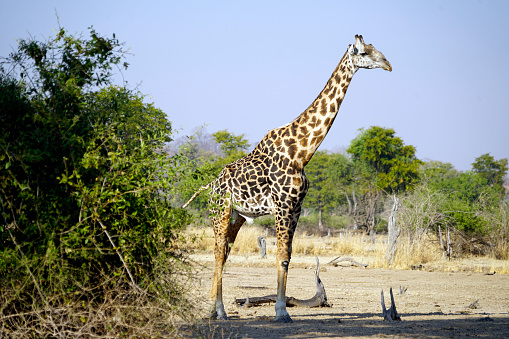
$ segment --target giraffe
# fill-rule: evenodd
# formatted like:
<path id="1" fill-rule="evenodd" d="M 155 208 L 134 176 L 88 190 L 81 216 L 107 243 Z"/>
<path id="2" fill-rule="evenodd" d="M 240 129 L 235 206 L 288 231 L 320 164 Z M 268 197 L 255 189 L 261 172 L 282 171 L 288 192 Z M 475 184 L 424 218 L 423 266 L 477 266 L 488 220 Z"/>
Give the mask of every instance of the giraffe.
<path id="1" fill-rule="evenodd" d="M 350 45 L 322 91 L 309 107 L 291 122 L 281 127 L 269 131 L 250 154 L 225 166 L 216 179 L 199 189 L 183 207 L 184 209 L 202 191 L 210 188 L 210 203 L 211 219 L 215 236 L 215 269 L 211 293 L 211 318 L 227 319 L 222 299 L 222 282 L 223 268 L 239 230 L 246 221 L 251 222 L 254 218 L 269 214 L 274 215 L 277 234 L 277 297 L 275 306 L 276 316 L 273 321 L 284 322 L 293 322 L 286 309 L 286 286 L 294 233 L 300 215 L 302 202 L 308 190 L 309 183 L 304 173 L 304 168 L 320 145 L 333 123 L 354 74 L 361 68 L 371 69 L 379 68 L 392 72 L 392 67 L 381 52 L 377 51 L 371 44 L 365 44 L 361 35 L 356 35 L 354 44 Z"/>

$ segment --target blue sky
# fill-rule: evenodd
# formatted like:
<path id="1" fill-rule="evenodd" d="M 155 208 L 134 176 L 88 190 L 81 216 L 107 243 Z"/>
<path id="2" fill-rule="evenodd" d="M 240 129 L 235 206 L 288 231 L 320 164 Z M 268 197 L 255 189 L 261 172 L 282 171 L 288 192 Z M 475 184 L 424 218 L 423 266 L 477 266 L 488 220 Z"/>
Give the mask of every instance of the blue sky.
<path id="1" fill-rule="evenodd" d="M 86 32 L 91 25 L 101 34 L 110 36 L 114 33 L 132 52 L 127 61 L 132 65 L 123 75 L 132 87 L 139 85 L 139 90 L 164 111 L 183 137 L 205 123 L 208 132 L 226 129 L 236 134 L 244 134 L 253 143 L 258 142 L 268 130 L 286 124 L 307 108 L 320 92 L 356 34 L 362 34 L 366 43 L 371 43 L 386 56 L 393 66 L 393 73 L 380 70 L 361 70 L 355 75 L 336 120 L 320 149 L 337 150 L 349 144 L 359 129 L 375 125 L 393 128 L 405 143 L 417 147 L 417 157 L 452 163 L 458 170 L 469 170 L 474 159 L 483 153 L 491 153 L 496 159 L 509 157 L 509 69 L 507 61 L 509 53 L 509 1 L 159 1 L 39 1 L 18 0 L 0 2 L 0 56 L 7 56 L 16 46 L 16 39 L 34 37 L 41 40 L 52 36 L 58 27 L 57 12 L 60 24 L 72 33 Z"/>

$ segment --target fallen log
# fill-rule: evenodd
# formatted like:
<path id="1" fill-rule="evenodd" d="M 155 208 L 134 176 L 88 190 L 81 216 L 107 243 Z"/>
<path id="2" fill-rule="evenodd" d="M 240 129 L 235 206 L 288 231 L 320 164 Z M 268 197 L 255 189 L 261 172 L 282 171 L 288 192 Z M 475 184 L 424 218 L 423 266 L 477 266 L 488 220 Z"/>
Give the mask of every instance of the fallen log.
<path id="1" fill-rule="evenodd" d="M 396 308 L 392 291 L 392 288 L 390 288 L 391 306 L 388 311 L 387 308 L 386 310 L 384 299 L 384 294 L 382 289 L 381 296 L 381 300 L 382 308 L 384 319 L 384 321 L 391 321 L 389 322 L 396 321 L 401 321 L 401 319 L 397 312 Z"/>
<path id="2" fill-rule="evenodd" d="M 360 263 L 349 257 L 337 257 L 329 262 L 328 264 L 333 264 L 334 266 L 338 266 L 340 261 L 341 262 L 344 261 L 348 261 L 354 265 L 357 266 L 365 268 L 369 265 Z"/>
<path id="3" fill-rule="evenodd" d="M 312 298 L 303 300 L 292 297 L 286 297 L 286 305 L 289 307 L 310 307 L 308 308 L 317 307 L 332 307 L 327 302 L 327 298 L 324 286 L 319 276 L 319 261 L 316 257 L 315 282 L 316 290 L 316 294 Z M 267 303 L 276 302 L 276 294 L 259 297 L 248 297 L 244 299 L 239 299 L 235 298 L 235 305 L 242 307 L 248 307 L 262 304 Z"/>

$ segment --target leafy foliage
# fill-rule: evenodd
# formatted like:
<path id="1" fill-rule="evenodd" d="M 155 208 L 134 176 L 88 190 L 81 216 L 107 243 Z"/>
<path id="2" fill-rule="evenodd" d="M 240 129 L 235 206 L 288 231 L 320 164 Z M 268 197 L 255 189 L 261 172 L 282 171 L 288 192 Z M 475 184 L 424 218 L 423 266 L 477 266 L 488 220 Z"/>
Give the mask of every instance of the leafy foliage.
<path id="1" fill-rule="evenodd" d="M 249 140 L 245 139 L 244 134 L 237 136 L 231 133 L 226 130 L 221 130 L 212 134 L 213 137 L 217 144 L 219 144 L 220 148 L 224 154 L 225 157 L 232 157 L 239 158 L 245 155 L 245 152 L 249 146 Z"/>
<path id="2" fill-rule="evenodd" d="M 351 155 L 355 168 L 354 176 L 357 182 L 361 183 L 359 191 L 362 195 L 362 208 L 364 216 L 356 219 L 356 223 L 367 226 L 373 238 L 376 221 L 377 205 L 384 192 L 392 195 L 402 193 L 413 188 L 419 179 L 419 168 L 422 162 L 415 157 L 416 149 L 412 146 L 404 144 L 402 138 L 396 137 L 394 129 L 373 126 L 366 130 L 361 129 L 346 151 Z"/>
<path id="3" fill-rule="evenodd" d="M 180 146 L 183 154 L 189 155 L 193 162 L 193 170 L 183 183 L 181 192 L 186 196 L 190 196 L 202 186 L 207 184 L 216 178 L 225 166 L 245 156 L 248 148 L 250 144 L 243 134 L 238 136 L 226 130 L 221 130 L 214 133 L 205 135 L 197 134 L 195 138 Z M 201 210 L 207 210 L 208 196 L 203 193 L 194 200 L 193 205 L 198 207 Z M 206 141 L 201 143 L 201 148 L 206 147 L 209 149 L 220 149 L 216 152 L 205 151 L 198 146 L 199 141 Z M 198 138 L 202 140 L 196 140 Z"/>
<path id="4" fill-rule="evenodd" d="M 475 159 L 475 161 L 472 165 L 473 171 L 481 175 L 487 181 L 488 185 L 496 185 L 501 188 L 504 182 L 505 177 L 508 170 L 508 159 L 504 158 L 502 159 L 496 160 L 488 153 L 482 155 Z"/>
<path id="5" fill-rule="evenodd" d="M 502 203 L 500 191 L 501 187 L 497 185 L 490 184 L 486 175 L 475 171 L 457 172 L 451 164 L 437 162 L 432 162 L 425 165 L 422 170 L 423 175 L 426 179 L 427 185 L 434 191 L 444 195 L 448 198 L 443 200 L 441 209 L 450 224 L 456 229 L 463 232 L 483 234 L 488 230 L 488 224 L 480 211 L 485 208 L 491 208 L 497 206 Z"/>
<path id="6" fill-rule="evenodd" d="M 111 86 L 114 67 L 127 67 L 127 63 L 121 63 L 124 53 L 118 39 L 101 37 L 91 28 L 88 38 L 74 37 L 61 29 L 53 40 L 45 42 L 21 40 L 17 51 L 4 60 L 0 73 L 0 200 L 2 217 L 0 227 L 0 289 L 11 290 L 15 280 L 14 297 L 3 301 L 0 313 L 4 314 L 46 301 L 45 295 L 60 293 L 59 299 L 89 298 L 104 291 L 97 287 L 105 281 L 118 286 L 147 286 L 160 292 L 160 288 L 152 282 L 157 260 L 168 255 L 177 257 L 180 251 L 174 245 L 179 229 L 191 220 L 185 211 L 171 207 L 177 181 L 184 177 L 189 166 L 186 158 L 178 155 L 170 157 L 161 150 L 171 139 L 171 126 L 162 111 L 145 102 L 142 95 L 123 87 Z M 172 287 L 162 294 L 171 293 Z"/>
<path id="7" fill-rule="evenodd" d="M 329 202 L 330 196 L 327 190 L 328 183 L 327 170 L 330 157 L 326 151 L 317 151 L 306 167 L 306 175 L 311 184 L 305 199 L 306 205 L 315 206 L 318 208 L 323 208 Z"/>
<path id="8" fill-rule="evenodd" d="M 422 162 L 415 157 L 416 150 L 414 146 L 404 144 L 402 139 L 395 136 L 395 130 L 388 128 L 384 128 L 377 126 L 373 126 L 366 130 L 361 130 L 357 137 L 352 141 L 347 151 L 352 156 L 352 160 L 359 163 L 363 168 L 363 176 L 374 180 L 377 188 L 391 193 L 402 192 L 412 187 L 418 181 L 419 167 Z"/>
<path id="9" fill-rule="evenodd" d="M 219 146 L 221 153 L 212 160 L 210 169 L 212 177 L 216 177 L 226 165 L 231 163 L 243 157 L 247 154 L 246 151 L 249 146 L 249 141 L 245 139 L 244 134 L 238 135 L 238 136 L 226 130 L 221 130 L 212 134 L 213 139 Z"/>

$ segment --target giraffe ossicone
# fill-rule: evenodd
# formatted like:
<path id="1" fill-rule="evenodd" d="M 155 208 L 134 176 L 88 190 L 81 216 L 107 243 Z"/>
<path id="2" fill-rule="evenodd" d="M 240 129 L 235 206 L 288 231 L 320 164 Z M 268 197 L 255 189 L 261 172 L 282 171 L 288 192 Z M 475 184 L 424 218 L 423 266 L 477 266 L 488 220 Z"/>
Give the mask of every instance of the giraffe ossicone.
<path id="1" fill-rule="evenodd" d="M 379 68 L 392 72 L 392 66 L 381 53 L 370 44 L 365 44 L 361 35 L 356 35 L 354 44 L 350 45 L 322 91 L 309 107 L 291 122 L 281 127 L 269 131 L 252 152 L 240 159 L 225 166 L 217 178 L 207 185 L 200 188 L 183 207 L 187 207 L 199 193 L 206 189 L 211 189 L 209 206 L 215 237 L 215 270 L 211 295 L 211 318 L 227 319 L 222 299 L 222 282 L 223 268 L 238 232 L 245 221 L 251 221 L 257 217 L 270 214 L 275 216 L 277 236 L 277 299 L 275 307 L 276 313 L 275 321 L 286 322 L 292 321 L 286 309 L 286 287 L 288 268 L 291 257 L 291 247 L 294 234 L 300 214 L 303 200 L 308 190 L 309 183 L 304 173 L 304 168 L 318 148 L 332 125 L 354 74 L 361 68 L 371 69 Z"/>

